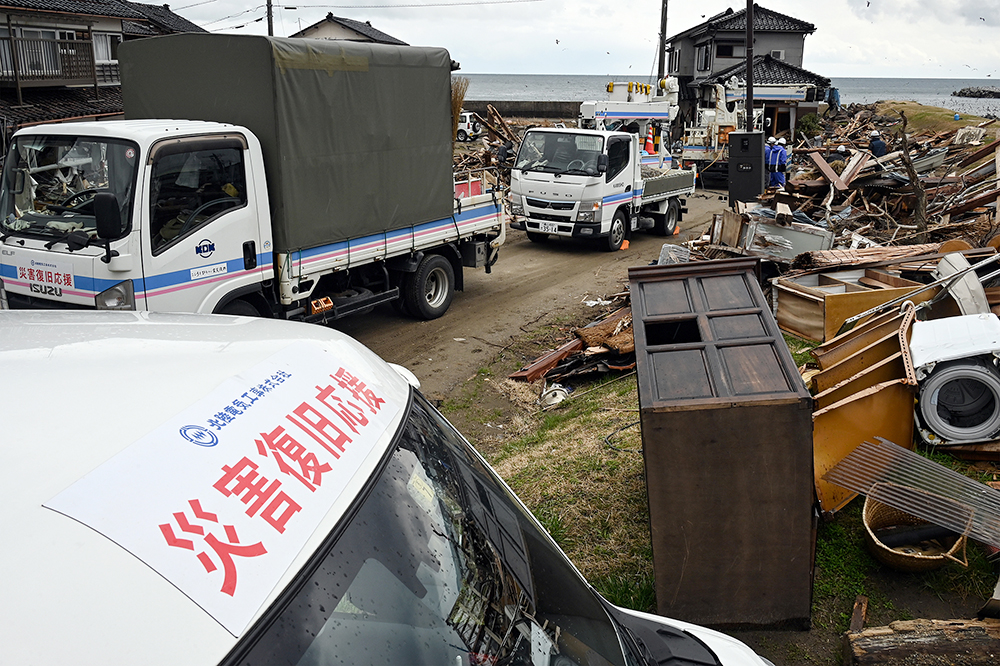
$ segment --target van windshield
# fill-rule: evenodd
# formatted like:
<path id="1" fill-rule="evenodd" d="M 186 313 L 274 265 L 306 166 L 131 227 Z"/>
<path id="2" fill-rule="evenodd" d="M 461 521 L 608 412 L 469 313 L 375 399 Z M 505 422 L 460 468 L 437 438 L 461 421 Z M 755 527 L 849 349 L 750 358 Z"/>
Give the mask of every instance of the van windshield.
<path id="1" fill-rule="evenodd" d="M 598 157 L 603 149 L 604 138 L 600 136 L 572 133 L 550 132 L 528 132 L 523 141 L 517 155 L 514 168 L 524 171 L 541 171 L 549 173 L 562 173 L 594 176 L 598 175 Z"/>
<path id="2" fill-rule="evenodd" d="M 5 158 L 0 195 L 0 232 L 7 234 L 60 238 L 72 232 L 80 232 L 80 239 L 96 238 L 96 226 L 93 207 L 94 195 L 99 192 L 112 192 L 117 196 L 124 228 L 128 230 L 138 162 L 138 149 L 135 144 L 121 140 L 70 136 L 28 136 L 17 137 Z"/>
<path id="3" fill-rule="evenodd" d="M 598 597 L 468 444 L 419 394 L 415 394 L 406 422 L 387 463 L 370 492 L 314 572 L 293 583 L 294 597 L 267 623 L 250 632 L 226 662 L 233 664 L 348 664 L 411 665 L 416 664 L 569 666 L 573 664 L 619 665 L 625 662 L 618 635 Z"/>

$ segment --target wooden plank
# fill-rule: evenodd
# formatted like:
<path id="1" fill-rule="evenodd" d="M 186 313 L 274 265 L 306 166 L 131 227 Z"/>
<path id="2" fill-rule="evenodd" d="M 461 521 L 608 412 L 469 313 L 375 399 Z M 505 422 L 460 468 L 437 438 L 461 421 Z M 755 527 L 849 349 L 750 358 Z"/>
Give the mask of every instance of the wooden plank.
<path id="1" fill-rule="evenodd" d="M 830 166 L 823 157 L 816 153 L 811 153 L 810 157 L 825 179 L 834 185 L 837 190 L 842 191 L 846 190 L 847 186 Z"/>
<path id="2" fill-rule="evenodd" d="M 841 180 L 848 186 L 869 161 L 869 154 L 864 152 L 858 152 L 853 156 L 841 175 Z"/>
<path id="3" fill-rule="evenodd" d="M 868 604 L 868 598 L 863 595 L 858 595 L 855 601 L 849 629 L 850 632 L 858 632 L 863 629 L 866 620 Z"/>
<path id="4" fill-rule="evenodd" d="M 584 341 L 577 338 L 552 351 L 548 352 L 520 370 L 509 375 L 510 379 L 526 381 L 530 383 L 535 381 L 543 376 L 563 359 L 575 352 L 584 349 Z"/>
<path id="5" fill-rule="evenodd" d="M 970 154 L 966 157 L 958 164 L 958 168 L 962 168 L 974 164 L 995 151 L 1000 144 L 1000 139 L 999 139 Z"/>
<path id="6" fill-rule="evenodd" d="M 963 203 L 958 204 L 944 211 L 944 214 L 957 215 L 987 204 L 994 202 L 1000 195 L 1000 190 L 994 189 L 973 198 Z"/>
<path id="7" fill-rule="evenodd" d="M 894 622 L 885 627 L 875 627 L 845 634 L 844 663 L 849 666 L 928 666 L 940 664 L 961 664 L 965 666 L 995 666 L 1000 647 L 1000 621 L 994 619 L 974 620 L 936 620 L 919 619 Z"/>

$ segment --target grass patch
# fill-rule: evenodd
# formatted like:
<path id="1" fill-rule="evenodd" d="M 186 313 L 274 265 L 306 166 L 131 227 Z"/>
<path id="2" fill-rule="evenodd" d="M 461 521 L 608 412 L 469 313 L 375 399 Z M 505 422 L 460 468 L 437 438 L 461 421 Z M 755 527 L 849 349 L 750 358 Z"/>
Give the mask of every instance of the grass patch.
<path id="1" fill-rule="evenodd" d="M 934 133 L 953 130 L 985 120 L 974 115 L 962 115 L 958 121 L 954 120 L 955 112 L 944 108 L 921 105 L 915 102 L 901 101 L 884 101 L 877 106 L 877 114 L 898 118 L 900 110 L 906 114 L 908 125 L 908 133 L 923 131 Z M 901 121 L 887 129 L 891 131 L 897 131 L 901 126 Z"/>
<path id="2" fill-rule="evenodd" d="M 800 367 L 809 363 L 814 363 L 815 360 L 810 352 L 819 344 L 787 333 L 783 333 L 783 337 L 797 367 Z"/>

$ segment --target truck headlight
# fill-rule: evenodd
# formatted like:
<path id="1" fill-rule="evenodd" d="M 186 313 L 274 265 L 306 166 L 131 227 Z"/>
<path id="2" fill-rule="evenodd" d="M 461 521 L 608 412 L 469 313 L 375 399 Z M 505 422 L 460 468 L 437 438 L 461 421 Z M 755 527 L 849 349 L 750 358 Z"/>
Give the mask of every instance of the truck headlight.
<path id="1" fill-rule="evenodd" d="M 580 209 L 577 214 L 577 221 L 582 222 L 594 222 L 599 220 L 600 202 L 596 201 L 591 204 L 582 203 Z"/>
<path id="2" fill-rule="evenodd" d="M 511 201 L 510 208 L 512 215 L 524 215 L 524 212 L 522 204 Z"/>
<path id="3" fill-rule="evenodd" d="M 96 308 L 100 310 L 135 310 L 135 301 L 133 284 L 131 280 L 126 280 L 109 288 L 95 296 L 95 300 Z"/>

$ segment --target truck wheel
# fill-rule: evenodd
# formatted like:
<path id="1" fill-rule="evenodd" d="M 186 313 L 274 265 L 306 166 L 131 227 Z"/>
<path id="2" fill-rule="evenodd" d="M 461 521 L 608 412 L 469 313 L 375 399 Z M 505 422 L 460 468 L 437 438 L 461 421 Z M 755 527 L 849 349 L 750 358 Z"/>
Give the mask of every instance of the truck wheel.
<path id="1" fill-rule="evenodd" d="M 657 235 L 664 236 L 668 236 L 672 235 L 676 232 L 680 211 L 680 203 L 675 199 L 670 199 L 666 213 L 662 216 L 658 215 L 654 225 L 654 231 Z"/>
<path id="2" fill-rule="evenodd" d="M 446 312 L 454 296 L 454 270 L 450 262 L 443 255 L 426 255 L 407 284 L 406 293 L 406 307 L 413 316 L 426 320 L 438 318 Z"/>
<path id="3" fill-rule="evenodd" d="M 607 237 L 603 240 L 602 249 L 609 252 L 613 252 L 620 249 L 625 238 L 626 232 L 626 216 L 622 210 L 617 210 L 613 218 L 611 224 L 611 228 Z"/>
<path id="4" fill-rule="evenodd" d="M 544 233 L 528 231 L 526 233 L 529 240 L 534 243 L 543 243 L 549 241 L 549 235 Z"/>
<path id="5" fill-rule="evenodd" d="M 458 141 L 463 142 L 468 141 L 468 135 L 466 131 L 460 128 L 457 132 L 457 137 Z"/>
<path id="6" fill-rule="evenodd" d="M 251 317 L 259 317 L 260 314 L 255 307 L 245 300 L 238 299 L 231 301 L 218 310 L 220 314 Z"/>

